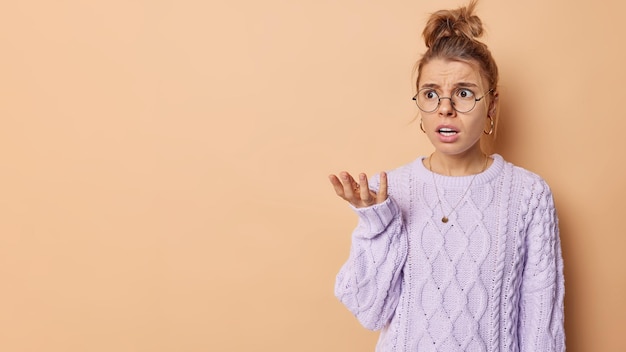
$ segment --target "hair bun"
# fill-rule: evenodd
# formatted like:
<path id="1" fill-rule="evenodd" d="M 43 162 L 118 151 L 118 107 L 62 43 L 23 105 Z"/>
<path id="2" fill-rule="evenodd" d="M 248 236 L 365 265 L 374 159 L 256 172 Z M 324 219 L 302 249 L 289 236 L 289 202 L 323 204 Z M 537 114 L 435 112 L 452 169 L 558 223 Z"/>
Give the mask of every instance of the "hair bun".
<path id="1" fill-rule="evenodd" d="M 447 37 L 465 37 L 471 40 L 475 40 L 483 34 L 483 27 L 482 22 L 479 17 L 473 14 L 477 2 L 473 0 L 467 6 L 452 10 L 441 10 L 436 12 L 431 15 L 427 23 L 423 32 L 423 36 L 425 41 L 426 47 L 429 48 L 436 42 L 441 39 Z"/>

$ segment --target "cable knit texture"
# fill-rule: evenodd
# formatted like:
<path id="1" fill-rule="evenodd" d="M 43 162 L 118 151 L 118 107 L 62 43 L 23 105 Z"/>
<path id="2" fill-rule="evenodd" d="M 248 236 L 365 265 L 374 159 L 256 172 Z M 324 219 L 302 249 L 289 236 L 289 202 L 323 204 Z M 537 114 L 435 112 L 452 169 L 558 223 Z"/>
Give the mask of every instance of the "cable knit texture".
<path id="1" fill-rule="evenodd" d="M 472 181 L 473 176 L 451 177 L 433 174 L 423 166 L 422 158 L 388 173 L 388 199 L 384 202 L 367 208 L 353 209 L 359 215 L 359 222 L 353 234 L 350 256 L 336 277 L 335 294 L 367 329 L 382 331 L 375 351 L 417 351 L 421 352 L 486 351 L 565 352 L 563 304 L 564 292 L 563 265 L 556 212 L 550 188 L 539 176 L 505 161 L 500 155 L 494 153 L 492 165 Z M 371 189 L 378 190 L 378 177 L 372 177 Z M 446 224 L 440 220 L 445 214 L 450 218 Z"/>

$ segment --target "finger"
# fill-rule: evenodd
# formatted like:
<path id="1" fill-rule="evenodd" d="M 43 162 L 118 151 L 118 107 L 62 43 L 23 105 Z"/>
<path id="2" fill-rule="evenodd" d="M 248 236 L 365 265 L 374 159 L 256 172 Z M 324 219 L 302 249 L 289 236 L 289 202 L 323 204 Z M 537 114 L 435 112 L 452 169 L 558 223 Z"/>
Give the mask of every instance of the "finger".
<path id="1" fill-rule="evenodd" d="M 368 181 L 367 176 L 365 173 L 361 173 L 359 176 L 360 193 L 360 197 L 363 202 L 367 205 L 371 205 L 373 202 L 373 197 L 371 192 L 369 189 Z"/>
<path id="2" fill-rule="evenodd" d="M 331 183 L 333 186 L 335 193 L 340 197 L 345 199 L 344 190 L 343 186 L 341 182 L 338 177 L 333 174 L 332 174 L 328 176 Z"/>
<path id="3" fill-rule="evenodd" d="M 380 184 L 378 192 L 376 198 L 377 203 L 381 203 L 385 201 L 386 200 L 388 196 L 387 192 L 388 188 L 388 183 L 387 176 L 386 172 L 381 172 L 380 177 Z"/>
<path id="4" fill-rule="evenodd" d="M 342 172 L 340 175 L 343 188 L 343 192 L 346 200 L 353 201 L 356 188 L 356 183 L 353 178 L 350 174 L 346 172 Z"/>

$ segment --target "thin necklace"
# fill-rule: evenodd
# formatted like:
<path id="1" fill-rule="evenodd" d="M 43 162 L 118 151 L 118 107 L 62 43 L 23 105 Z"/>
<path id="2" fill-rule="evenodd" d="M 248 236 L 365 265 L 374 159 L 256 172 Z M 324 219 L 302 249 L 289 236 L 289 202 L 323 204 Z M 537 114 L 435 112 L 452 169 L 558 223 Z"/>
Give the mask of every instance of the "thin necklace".
<path id="1" fill-rule="evenodd" d="M 470 189 L 473 182 L 477 175 L 485 171 L 486 169 L 489 158 L 484 154 L 485 160 L 482 170 L 478 173 L 473 176 L 467 188 L 459 200 L 454 207 L 453 206 L 448 215 L 445 215 L 443 208 L 441 199 L 439 195 L 434 173 L 432 170 L 431 164 L 432 154 L 431 154 L 428 159 L 429 170 L 431 173 L 436 193 L 438 199 L 441 212 L 443 216 L 441 220 L 443 223 L 447 223 L 449 221 L 449 217 L 465 197 Z"/>

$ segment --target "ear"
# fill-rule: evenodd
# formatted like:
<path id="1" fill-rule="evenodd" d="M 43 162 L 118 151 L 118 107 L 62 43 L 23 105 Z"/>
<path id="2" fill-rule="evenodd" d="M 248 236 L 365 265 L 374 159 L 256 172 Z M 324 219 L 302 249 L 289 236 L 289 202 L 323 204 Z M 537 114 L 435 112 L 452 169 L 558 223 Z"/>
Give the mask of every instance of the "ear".
<path id="1" fill-rule="evenodd" d="M 499 100 L 499 94 L 497 91 L 493 93 L 493 97 L 490 100 L 488 112 L 488 116 L 495 117 L 498 108 Z"/>

